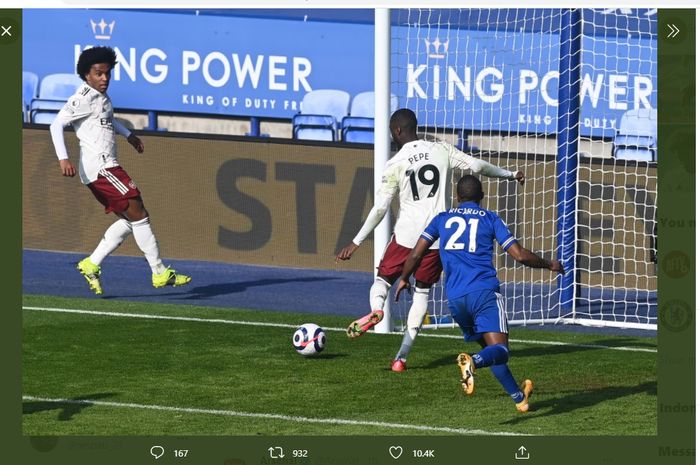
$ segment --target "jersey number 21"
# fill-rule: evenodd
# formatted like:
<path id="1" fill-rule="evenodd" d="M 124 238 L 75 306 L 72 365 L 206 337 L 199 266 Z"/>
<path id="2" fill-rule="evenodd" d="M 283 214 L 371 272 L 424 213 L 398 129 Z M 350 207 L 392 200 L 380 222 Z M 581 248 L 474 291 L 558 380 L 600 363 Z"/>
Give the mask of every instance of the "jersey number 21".
<path id="1" fill-rule="evenodd" d="M 452 229 L 453 224 L 458 227 L 450 237 L 445 246 L 445 250 L 463 250 L 466 245 L 462 242 L 456 242 L 463 237 L 462 236 L 467 227 L 467 221 L 462 217 L 456 216 L 448 219 L 448 220 L 445 224 L 445 228 Z M 468 220 L 469 232 L 468 252 L 476 252 L 476 236 L 479 222 L 479 218 L 472 218 Z"/>

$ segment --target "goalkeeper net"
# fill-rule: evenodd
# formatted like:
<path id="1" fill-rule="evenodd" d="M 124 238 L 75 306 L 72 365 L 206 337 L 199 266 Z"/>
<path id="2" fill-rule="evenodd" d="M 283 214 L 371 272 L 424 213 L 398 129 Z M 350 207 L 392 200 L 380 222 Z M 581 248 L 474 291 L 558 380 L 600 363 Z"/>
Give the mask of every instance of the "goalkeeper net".
<path id="1" fill-rule="evenodd" d="M 499 213 L 521 244 L 541 256 L 561 258 L 568 270 L 563 279 L 546 270 L 531 269 L 517 263 L 499 249 L 495 259 L 511 324 L 569 323 L 655 329 L 657 320 L 656 279 L 656 46 L 656 10 L 460 9 L 410 9 L 393 11 L 391 47 L 391 91 L 399 97 L 400 106 L 415 110 L 424 138 L 450 141 L 466 152 L 505 168 L 522 170 L 527 178 L 525 185 L 482 177 L 487 195 L 482 205 Z M 433 288 L 426 325 L 453 325 L 441 283 Z M 404 326 L 409 302 L 404 301 L 395 312 L 395 326 Z"/>

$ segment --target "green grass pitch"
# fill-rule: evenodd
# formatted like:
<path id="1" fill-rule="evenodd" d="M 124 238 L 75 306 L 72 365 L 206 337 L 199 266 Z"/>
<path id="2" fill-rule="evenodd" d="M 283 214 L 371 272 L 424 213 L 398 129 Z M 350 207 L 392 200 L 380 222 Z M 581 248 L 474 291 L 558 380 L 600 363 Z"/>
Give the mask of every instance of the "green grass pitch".
<path id="1" fill-rule="evenodd" d="M 388 367 L 402 336 L 370 334 L 352 341 L 333 328 L 345 328 L 349 318 L 334 316 L 39 296 L 23 297 L 23 434 L 30 435 L 405 435 L 520 434 L 549 435 L 655 435 L 657 431 L 656 339 L 544 331 L 512 328 L 510 368 L 518 381 L 528 376 L 536 384 L 529 414 L 520 414 L 488 369 L 476 371 L 476 392 L 471 398 L 462 395 L 455 359 L 459 351 L 477 352 L 478 346 L 453 337 L 418 337 L 405 373 L 392 373 Z M 327 348 L 318 358 L 305 358 L 297 354 L 291 345 L 293 326 L 310 321 L 326 328 Z M 46 309 L 73 309 L 115 313 L 111 315 L 57 312 Z M 438 330 L 426 334 L 457 335 L 455 330 Z M 226 321 L 268 323 L 263 326 L 225 323 Z M 165 318 L 136 318 L 132 315 L 157 315 Z"/>

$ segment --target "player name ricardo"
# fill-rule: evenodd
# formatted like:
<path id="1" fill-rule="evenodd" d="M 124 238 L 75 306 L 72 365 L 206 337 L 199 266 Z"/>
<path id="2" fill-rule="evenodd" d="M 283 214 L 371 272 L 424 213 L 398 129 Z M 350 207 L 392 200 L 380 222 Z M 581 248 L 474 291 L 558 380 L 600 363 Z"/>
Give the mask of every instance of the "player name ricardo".
<path id="1" fill-rule="evenodd" d="M 466 215 L 472 215 L 485 216 L 486 212 L 483 210 L 476 209 L 470 208 L 462 208 L 456 207 L 458 208 L 451 208 L 448 213 L 458 213 Z"/>

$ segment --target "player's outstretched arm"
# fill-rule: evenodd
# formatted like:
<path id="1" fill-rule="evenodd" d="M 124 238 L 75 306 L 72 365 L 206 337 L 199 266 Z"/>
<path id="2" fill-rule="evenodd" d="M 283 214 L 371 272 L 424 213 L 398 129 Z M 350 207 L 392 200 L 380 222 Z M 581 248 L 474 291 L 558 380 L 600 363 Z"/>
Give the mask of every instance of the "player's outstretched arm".
<path id="1" fill-rule="evenodd" d="M 62 117 L 62 113 L 59 113 L 50 126 L 50 131 L 53 144 L 58 158 L 61 171 L 63 176 L 70 177 L 74 177 L 76 174 L 76 170 L 72 163 L 69 160 L 64 138 L 64 125 L 66 124 Z"/>
<path id="2" fill-rule="evenodd" d="M 144 145 L 142 141 L 137 136 L 132 133 L 127 137 L 127 141 L 136 149 L 138 153 L 143 153 L 144 151 Z"/>
<path id="3" fill-rule="evenodd" d="M 518 170 L 515 174 L 515 180 L 521 185 L 523 185 L 525 181 L 525 175 L 522 171 Z"/>
<path id="4" fill-rule="evenodd" d="M 513 179 L 518 181 L 522 185 L 525 180 L 525 174 L 521 171 L 510 171 L 502 168 L 480 159 L 467 154 L 450 145 L 450 163 L 452 167 L 471 170 L 475 174 L 480 174 L 491 177 L 506 179 Z"/>
<path id="5" fill-rule="evenodd" d="M 395 295 L 395 301 L 399 301 L 400 294 L 403 289 L 407 289 L 410 294 L 410 284 L 409 279 L 412 273 L 414 272 L 423 256 L 427 253 L 432 243 L 422 238 L 420 238 L 407 259 L 404 264 L 401 276 L 398 283 Z"/>
<path id="6" fill-rule="evenodd" d="M 516 242 L 507 249 L 508 254 L 520 263 L 521 263 L 532 268 L 545 268 L 561 274 L 566 274 L 562 264 L 557 260 L 548 260 L 540 257 Z"/>
<path id="7" fill-rule="evenodd" d="M 136 149 L 138 153 L 143 153 L 144 149 L 144 145 L 142 141 L 126 127 L 115 118 L 114 117 L 112 121 L 115 132 L 127 138 L 127 141 Z"/>
<path id="8" fill-rule="evenodd" d="M 376 227 L 384 217 L 388 210 L 394 195 L 395 188 L 383 186 L 378 192 L 376 202 L 370 212 L 359 232 L 349 244 L 342 248 L 335 258 L 336 263 L 340 260 L 349 260 L 354 252 L 358 249 L 361 244 L 365 239 Z"/>
<path id="9" fill-rule="evenodd" d="M 70 177 L 74 177 L 76 173 L 75 167 L 72 164 L 69 159 L 61 159 L 63 160 L 59 160 L 59 162 L 61 170 L 63 176 Z"/>
<path id="10" fill-rule="evenodd" d="M 515 179 L 519 184 L 523 185 L 525 180 L 525 174 L 520 170 L 513 172 L 499 167 L 483 160 L 478 159 L 474 159 L 470 167 L 472 172 L 490 177 L 509 179 Z"/>
<path id="11" fill-rule="evenodd" d="M 360 246 L 354 243 L 355 242 L 350 242 L 349 244 L 342 248 L 340 252 L 337 254 L 335 259 L 336 263 L 340 260 L 346 260 L 350 259 L 352 255 Z"/>

